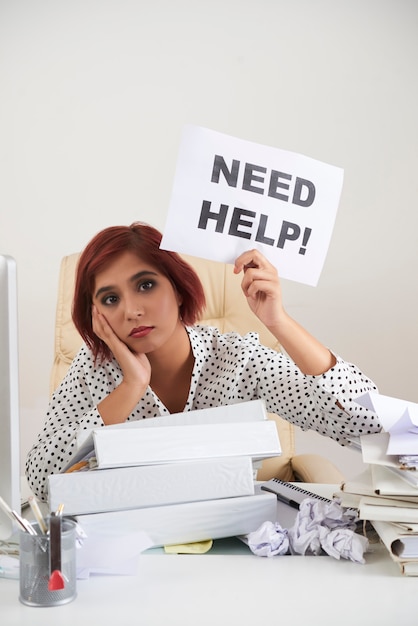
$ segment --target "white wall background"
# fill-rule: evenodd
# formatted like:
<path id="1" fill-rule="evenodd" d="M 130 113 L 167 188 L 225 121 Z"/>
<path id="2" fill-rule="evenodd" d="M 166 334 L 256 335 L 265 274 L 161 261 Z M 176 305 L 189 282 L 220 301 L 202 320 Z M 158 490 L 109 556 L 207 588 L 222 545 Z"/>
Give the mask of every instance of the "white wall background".
<path id="1" fill-rule="evenodd" d="M 0 0 L 0 251 L 14 256 L 18 262 L 22 462 L 43 422 L 49 394 L 49 374 L 53 356 L 55 302 L 60 258 L 79 249 L 102 227 L 142 219 L 163 230 L 174 175 L 180 132 L 185 123 L 201 125 L 245 139 L 297 152 L 345 169 L 345 182 L 331 246 L 318 287 L 314 288 L 284 280 L 284 294 L 289 312 L 338 353 L 357 364 L 376 381 L 382 393 L 418 401 L 417 247 L 418 93 L 418 2 L 412 0 L 87 0 Z M 298 437 L 298 448 L 327 454 L 350 477 L 361 467 L 359 456 L 311 432 Z"/>

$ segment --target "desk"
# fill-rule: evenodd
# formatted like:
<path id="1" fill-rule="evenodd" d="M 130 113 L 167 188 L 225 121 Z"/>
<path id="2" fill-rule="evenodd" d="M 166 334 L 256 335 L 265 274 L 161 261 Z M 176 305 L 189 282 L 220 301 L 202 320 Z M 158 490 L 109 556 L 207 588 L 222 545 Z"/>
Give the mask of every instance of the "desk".
<path id="1" fill-rule="evenodd" d="M 416 626 L 418 622 L 416 603 L 418 579 L 403 577 L 382 546 L 375 545 L 371 553 L 366 554 L 366 565 L 361 565 L 324 556 L 316 557 L 290 556 L 263 558 L 250 554 L 169 555 L 146 552 L 140 556 L 137 576 L 130 577 L 98 576 L 77 582 L 78 597 L 72 603 L 60 607 L 46 608 L 33 608 L 22 605 L 18 599 L 18 580 L 0 579 L 0 621 L 3 626 L 64 626 L 112 624 L 119 626 L 138 624 L 143 626 L 257 626 L 286 624 L 298 626 Z"/>

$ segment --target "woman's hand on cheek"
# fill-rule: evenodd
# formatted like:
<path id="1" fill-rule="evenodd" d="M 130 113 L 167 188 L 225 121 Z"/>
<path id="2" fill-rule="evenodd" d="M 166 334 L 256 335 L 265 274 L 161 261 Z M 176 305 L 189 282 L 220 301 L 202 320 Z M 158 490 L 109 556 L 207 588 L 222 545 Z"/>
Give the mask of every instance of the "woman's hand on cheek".
<path id="1" fill-rule="evenodd" d="M 110 347 L 108 341 L 109 338 L 111 338 L 111 333 L 109 333 L 109 329 L 114 334 L 112 330 L 105 317 L 100 313 L 95 305 L 92 305 L 92 328 L 94 333 L 103 341 Z"/>
<path id="2" fill-rule="evenodd" d="M 97 308 L 93 304 L 92 311 L 92 327 L 94 332 L 109 348 L 118 362 L 122 370 L 125 383 L 130 383 L 144 387 L 149 384 L 151 375 L 151 367 L 148 359 L 145 354 L 137 353 L 132 352 L 126 344 L 119 339 L 108 322 L 104 315 L 99 312 Z"/>

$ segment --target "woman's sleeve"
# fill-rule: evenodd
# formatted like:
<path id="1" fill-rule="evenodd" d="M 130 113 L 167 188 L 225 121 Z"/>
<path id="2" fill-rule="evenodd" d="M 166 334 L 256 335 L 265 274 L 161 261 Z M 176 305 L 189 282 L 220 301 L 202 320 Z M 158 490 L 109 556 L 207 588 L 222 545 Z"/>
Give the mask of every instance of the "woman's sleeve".
<path id="1" fill-rule="evenodd" d="M 80 352 L 74 360 L 67 374 L 53 395 L 50 402 L 46 416 L 44 427 L 38 435 L 37 440 L 27 455 L 25 470 L 30 488 L 41 500 L 46 500 L 47 494 L 47 478 L 49 474 L 60 472 L 67 466 L 76 450 L 77 433 L 82 429 L 99 427 L 104 425 L 96 406 L 99 402 L 92 395 L 88 379 L 88 362 L 84 352 Z"/>
<path id="2" fill-rule="evenodd" d="M 360 405 L 356 400 L 368 392 L 377 392 L 377 387 L 356 365 L 346 362 L 336 355 L 337 364 L 321 376 L 308 376 L 301 373 L 291 360 L 279 354 L 279 357 L 265 367 L 265 377 L 261 376 L 259 385 L 261 395 L 265 398 L 268 410 L 275 413 L 304 430 L 312 429 L 321 434 L 330 437 L 342 445 L 361 435 L 379 432 L 382 429 L 376 414 Z M 272 393 L 272 384 L 277 392 Z"/>

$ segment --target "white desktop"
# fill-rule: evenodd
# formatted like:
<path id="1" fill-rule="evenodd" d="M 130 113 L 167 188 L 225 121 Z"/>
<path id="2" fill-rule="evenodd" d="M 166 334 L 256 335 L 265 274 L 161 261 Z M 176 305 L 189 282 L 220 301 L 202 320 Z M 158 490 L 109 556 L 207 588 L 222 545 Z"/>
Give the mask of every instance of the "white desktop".
<path id="1" fill-rule="evenodd" d="M 373 543 L 363 565 L 326 556 L 280 556 L 268 558 L 255 556 L 243 544 L 238 549 L 225 540 L 214 543 L 214 549 L 206 554 L 175 555 L 151 550 L 140 555 L 136 574 L 131 576 L 95 575 L 77 582 L 77 598 L 64 606 L 41 608 L 28 607 L 19 602 L 19 581 L 0 577 L 0 622 L 6 626 L 73 626 L 80 623 L 115 623 L 119 626 L 138 624 L 149 626 L 267 626 L 287 625 L 336 626 L 417 626 L 416 596 L 418 579 L 403 577 L 383 546 Z M 337 485 L 310 485 L 306 488 L 329 498 L 335 490 Z"/>

